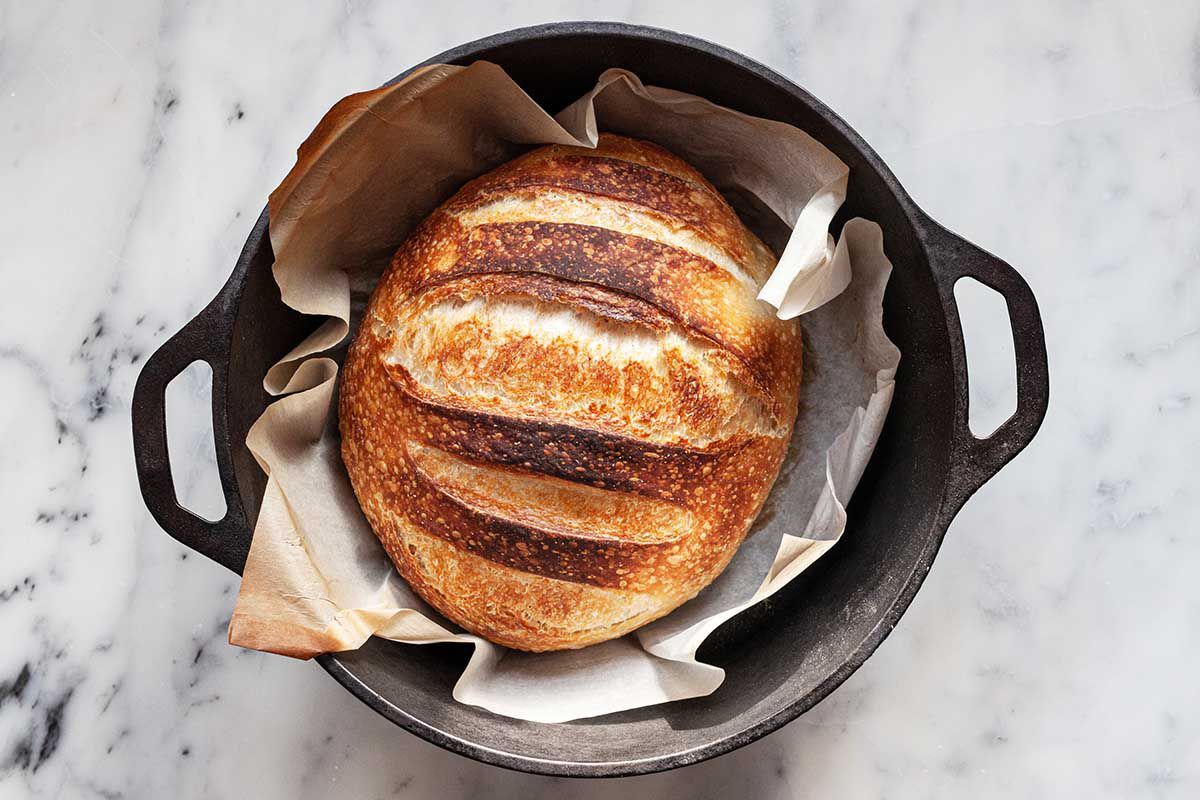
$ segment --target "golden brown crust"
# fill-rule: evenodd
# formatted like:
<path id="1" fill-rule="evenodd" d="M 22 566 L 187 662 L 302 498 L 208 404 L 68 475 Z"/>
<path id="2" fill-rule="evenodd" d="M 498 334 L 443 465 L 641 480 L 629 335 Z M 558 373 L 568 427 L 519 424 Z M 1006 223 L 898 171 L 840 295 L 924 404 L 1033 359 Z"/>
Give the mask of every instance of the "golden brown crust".
<path id="1" fill-rule="evenodd" d="M 470 199 L 450 204 L 451 211 L 482 206 L 499 197 L 554 190 L 583 193 L 638 206 L 662 218 L 694 229 L 704 238 L 724 249 L 735 261 L 742 262 L 749 258 L 749 244 L 739 221 L 722 199 L 691 182 L 676 177 L 669 173 L 619 159 L 594 156 L 563 155 L 555 158 L 528 160 L 514 168 L 497 170 L 479 184 Z"/>
<path id="2" fill-rule="evenodd" d="M 716 191 L 689 165 L 648 143 L 603 134 L 597 151 L 555 146 L 534 151 L 468 184 L 411 235 L 376 288 L 344 369 L 339 408 L 343 458 L 365 514 L 406 580 L 430 603 L 463 627 L 509 646 L 530 651 L 579 647 L 620 635 L 672 610 L 708 584 L 726 565 L 754 519 L 779 468 L 796 414 L 800 369 L 799 325 L 778 321 L 754 294 L 772 261 Z"/>
<path id="3" fill-rule="evenodd" d="M 608 289 L 611 303 L 631 314 L 635 312 L 628 298 L 639 299 L 679 324 L 717 344 L 743 364 L 750 378 L 766 399 L 786 398 L 786 375 L 795 370 L 795 327 L 778 324 L 770 309 L 743 290 L 730 273 L 704 258 L 677 247 L 594 226 L 548 222 L 485 223 L 465 230 L 452 217 L 437 218 L 425 234 L 442 240 L 455 239 L 457 261 L 427 262 L 406 278 L 414 282 L 409 292 L 419 293 L 442 281 L 476 275 L 534 273 Z M 503 292 L 504 284 L 492 284 Z"/>

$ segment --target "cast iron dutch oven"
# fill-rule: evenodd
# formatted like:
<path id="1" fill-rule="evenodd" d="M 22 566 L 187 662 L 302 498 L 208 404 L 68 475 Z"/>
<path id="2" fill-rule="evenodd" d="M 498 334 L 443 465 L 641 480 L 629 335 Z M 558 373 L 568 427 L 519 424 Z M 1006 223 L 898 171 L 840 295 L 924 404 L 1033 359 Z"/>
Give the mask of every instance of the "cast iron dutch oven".
<path id="1" fill-rule="evenodd" d="M 514 720 L 452 701 L 451 690 L 470 653 L 463 645 L 405 645 L 374 639 L 358 651 L 318 658 L 320 665 L 350 691 L 388 719 L 433 743 L 483 762 L 530 772 L 571 776 L 611 776 L 647 773 L 686 765 L 733 750 L 780 727 L 819 702 L 859 667 L 897 623 L 927 574 L 950 522 L 967 498 L 1031 441 L 1047 410 L 1049 387 L 1043 329 L 1035 300 L 1025 281 L 1007 264 L 941 227 L 916 206 L 873 150 L 836 115 L 805 91 L 766 67 L 705 41 L 655 29 L 610 23 L 565 23 L 515 30 L 455 48 L 426 61 L 467 64 L 481 58 L 498 64 L 551 113 L 588 90 L 607 67 L 627 67 L 648 84 L 681 90 L 753 115 L 778 119 L 809 132 L 850 166 L 847 200 L 833 226 L 859 215 L 882 225 L 886 250 L 895 267 L 884 301 L 884 327 L 903 353 L 887 426 L 849 508 L 848 526 L 839 545 L 786 589 L 727 623 L 703 646 L 700 657 L 727 670 L 727 680 L 710 696 L 555 726 Z M 265 370 L 316 324 L 283 305 L 272 277 L 267 211 L 263 210 L 226 285 L 210 304 L 148 360 L 137 382 L 132 410 L 137 466 L 142 493 L 153 516 L 172 537 L 238 573 L 244 566 L 266 479 L 243 443 L 248 429 L 270 400 L 261 387 Z M 986 440 L 969 432 L 967 366 L 953 286 L 963 276 L 973 277 L 999 292 L 1007 301 L 1015 347 L 1018 403 L 1015 414 Z M 213 372 L 212 409 L 217 461 L 229 511 L 221 521 L 207 522 L 177 504 L 166 449 L 164 394 L 168 382 L 194 360 L 207 361 Z"/>

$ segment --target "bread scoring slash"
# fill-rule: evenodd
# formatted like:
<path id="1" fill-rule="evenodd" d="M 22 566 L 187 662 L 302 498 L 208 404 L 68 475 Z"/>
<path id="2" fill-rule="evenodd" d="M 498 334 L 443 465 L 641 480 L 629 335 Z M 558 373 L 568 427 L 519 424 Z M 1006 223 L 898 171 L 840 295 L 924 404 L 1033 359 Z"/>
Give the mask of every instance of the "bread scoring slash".
<path id="1" fill-rule="evenodd" d="M 469 183 L 425 220 L 402 246 L 376 288 L 346 361 L 338 404 L 343 458 L 362 509 L 401 574 L 417 593 L 452 621 L 501 645 L 532 651 L 579 648 L 623 635 L 669 612 L 694 596 L 724 569 L 754 521 L 779 470 L 796 417 L 801 369 L 801 335 L 797 321 L 781 321 L 755 295 L 775 265 L 774 255 L 744 226 L 718 191 L 684 161 L 648 142 L 603 134 L 596 148 L 542 146 Z"/>

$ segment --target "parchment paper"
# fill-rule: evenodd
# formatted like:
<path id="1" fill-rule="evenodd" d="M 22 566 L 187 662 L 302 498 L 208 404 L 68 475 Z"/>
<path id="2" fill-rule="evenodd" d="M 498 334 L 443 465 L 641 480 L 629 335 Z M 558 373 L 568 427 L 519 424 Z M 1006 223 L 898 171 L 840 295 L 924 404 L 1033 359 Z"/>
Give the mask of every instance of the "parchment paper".
<path id="1" fill-rule="evenodd" d="M 881 330 L 881 299 L 890 271 L 878 225 L 850 220 L 835 247 L 827 226 L 845 196 L 847 167 L 816 141 L 791 125 L 747 116 L 680 92 L 645 86 L 630 72 L 609 69 L 589 93 L 551 118 L 496 66 L 480 61 L 468 67 L 434 65 L 391 87 L 349 96 L 333 107 L 299 150 L 297 164 L 270 198 L 271 238 L 276 258 L 274 272 L 285 304 L 328 319 L 268 372 L 263 384 L 279 396 L 251 429 L 246 443 L 269 478 L 229 633 L 232 644 L 298 657 L 358 648 L 371 634 L 409 643 L 460 642 L 475 647 L 453 697 L 504 715 L 543 722 L 565 721 L 712 693 L 723 681 L 723 670 L 696 661 L 696 649 L 720 623 L 782 587 L 834 545 L 845 526 L 845 505 L 869 458 L 890 405 L 898 352 Z M 576 651 L 532 655 L 511 651 L 460 631 L 422 602 L 395 572 L 359 509 L 339 454 L 334 391 L 345 340 L 379 275 L 409 231 L 463 183 L 536 144 L 557 143 L 594 146 L 599 129 L 656 141 L 692 163 L 729 197 L 749 224 L 775 247 L 787 241 L 779 265 L 759 295 L 786 317 L 803 313 L 806 351 L 800 414 L 785 466 L 753 531 L 723 574 L 693 601 L 628 637 Z"/>

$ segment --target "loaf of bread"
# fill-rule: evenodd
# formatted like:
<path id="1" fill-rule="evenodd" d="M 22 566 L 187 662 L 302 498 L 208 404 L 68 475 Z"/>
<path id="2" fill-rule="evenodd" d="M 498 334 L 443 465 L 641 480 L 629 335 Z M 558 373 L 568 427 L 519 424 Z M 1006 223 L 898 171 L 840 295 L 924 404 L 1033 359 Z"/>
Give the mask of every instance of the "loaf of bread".
<path id="1" fill-rule="evenodd" d="M 723 197 L 691 166 L 654 144 L 603 134 L 596 149 L 543 146 L 469 183 L 425 220 L 405 242 L 375 289 L 345 364 L 339 402 L 343 458 L 361 507 L 401 574 L 420 596 L 461 627 L 502 645 L 532 651 L 578 648 L 620 636 L 669 612 L 694 596 L 724 569 L 754 521 L 779 470 L 797 413 L 801 366 L 799 323 L 781 321 L 755 295 L 776 263 L 772 253 L 746 229 Z"/>

